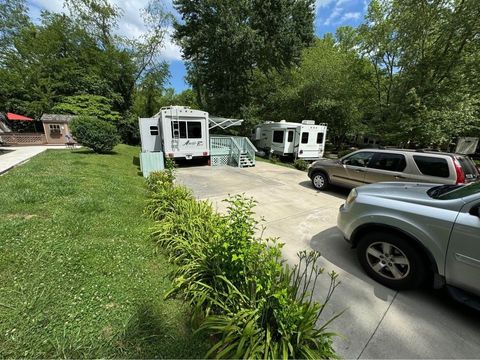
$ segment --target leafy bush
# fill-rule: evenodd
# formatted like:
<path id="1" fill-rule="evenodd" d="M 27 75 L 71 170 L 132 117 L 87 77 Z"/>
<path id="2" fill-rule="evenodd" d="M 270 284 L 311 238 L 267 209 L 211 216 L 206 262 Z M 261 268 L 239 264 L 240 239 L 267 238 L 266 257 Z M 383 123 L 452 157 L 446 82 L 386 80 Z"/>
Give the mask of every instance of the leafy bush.
<path id="1" fill-rule="evenodd" d="M 318 252 L 301 252 L 299 265 L 292 269 L 284 266 L 281 256 L 281 245 L 274 239 L 264 239 L 256 237 L 259 223 L 254 219 L 254 200 L 238 196 L 229 198 L 227 215 L 216 214 L 210 203 L 196 200 L 186 188 L 174 185 L 174 171 L 151 174 L 147 184 L 154 192 L 147 207 L 147 213 L 157 220 L 153 237 L 167 253 L 170 261 L 177 265 L 172 288 L 166 296 L 181 296 L 192 305 L 195 320 L 201 330 L 214 335 L 215 342 L 207 355 L 222 358 L 264 357 L 271 358 L 331 358 L 336 356 L 332 346 L 332 334 L 325 331 L 330 320 L 318 329 L 315 325 L 338 283 L 335 274 L 331 274 L 331 286 L 324 305 L 313 302 L 313 289 L 323 270 L 317 266 Z"/>
<path id="2" fill-rule="evenodd" d="M 276 155 L 275 154 L 271 154 L 270 159 L 271 163 L 276 164 L 279 162 L 280 162 L 280 158 Z"/>
<path id="3" fill-rule="evenodd" d="M 78 116 L 73 119 L 70 125 L 73 137 L 82 145 L 89 148 L 98 153 L 106 153 L 111 151 L 119 142 L 119 137 L 115 126 L 111 124 L 94 117 L 82 116 Z"/>
<path id="4" fill-rule="evenodd" d="M 307 171 L 309 166 L 309 163 L 306 161 L 302 159 L 296 159 L 293 164 L 295 168 L 301 171 Z"/>

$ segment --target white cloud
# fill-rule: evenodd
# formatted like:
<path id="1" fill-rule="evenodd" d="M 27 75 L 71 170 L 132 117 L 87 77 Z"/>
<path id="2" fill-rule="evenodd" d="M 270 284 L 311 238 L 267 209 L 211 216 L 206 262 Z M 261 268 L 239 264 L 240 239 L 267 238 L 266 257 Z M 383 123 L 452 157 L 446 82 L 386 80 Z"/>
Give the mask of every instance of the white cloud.
<path id="1" fill-rule="evenodd" d="M 333 5 L 330 13 L 327 18 L 322 21 L 323 25 L 327 26 L 332 25 L 338 25 L 345 22 L 349 20 L 354 20 L 360 18 L 361 14 L 360 12 L 354 12 L 350 11 L 345 13 L 345 8 L 351 8 L 353 0 L 335 0 L 337 1 L 329 0 L 322 0 L 325 7 L 331 3 L 335 4 Z"/>
<path id="2" fill-rule="evenodd" d="M 340 22 L 344 22 L 348 20 L 359 19 L 361 15 L 360 12 L 348 12 L 344 14 L 341 19 Z"/>
<path id="3" fill-rule="evenodd" d="M 315 3 L 315 8 L 318 9 L 326 7 L 335 0 L 316 0 Z"/>
<path id="4" fill-rule="evenodd" d="M 149 0 L 110 0 L 111 3 L 116 5 L 122 9 L 122 17 L 118 23 L 117 34 L 129 38 L 138 38 L 147 32 L 141 16 L 141 12 L 148 4 Z M 53 12 L 67 12 L 63 5 L 63 0 L 31 0 L 27 3 L 31 6 L 31 16 L 36 17 L 40 16 L 38 10 L 47 10 Z M 173 42 L 172 37 L 173 29 L 169 27 L 164 48 L 159 57 L 167 61 L 174 61 L 181 60 L 181 48 Z M 173 5 L 171 0 L 164 0 L 165 8 L 169 11 L 174 11 Z"/>

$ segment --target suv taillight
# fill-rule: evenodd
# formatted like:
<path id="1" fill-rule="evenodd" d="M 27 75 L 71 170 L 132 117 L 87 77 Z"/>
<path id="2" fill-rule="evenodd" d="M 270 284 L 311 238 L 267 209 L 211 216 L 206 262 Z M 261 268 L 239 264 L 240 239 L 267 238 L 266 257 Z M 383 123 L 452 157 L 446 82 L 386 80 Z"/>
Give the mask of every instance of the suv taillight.
<path id="1" fill-rule="evenodd" d="M 465 175 L 460 163 L 459 162 L 455 157 L 453 160 L 456 173 L 456 183 L 459 184 L 464 184 L 465 182 Z"/>

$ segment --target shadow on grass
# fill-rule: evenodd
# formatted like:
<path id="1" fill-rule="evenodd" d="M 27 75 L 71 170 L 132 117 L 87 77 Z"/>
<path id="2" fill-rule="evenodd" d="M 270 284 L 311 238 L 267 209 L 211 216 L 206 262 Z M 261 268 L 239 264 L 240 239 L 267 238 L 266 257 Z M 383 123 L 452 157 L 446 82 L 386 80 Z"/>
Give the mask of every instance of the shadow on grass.
<path id="1" fill-rule="evenodd" d="M 83 149 L 73 150 L 72 149 L 71 153 L 76 154 L 97 154 L 93 150 L 85 148 L 81 148 Z M 110 152 L 98 153 L 99 156 L 100 155 L 116 155 L 119 153 L 115 151 L 108 151 Z"/>
<path id="2" fill-rule="evenodd" d="M 190 324 L 184 320 L 185 316 L 182 312 L 178 313 L 178 317 L 174 314 L 168 313 L 158 306 L 152 303 L 144 303 L 138 307 L 137 311 L 127 324 L 126 329 L 122 336 L 114 343 L 117 349 L 118 357 L 125 358 L 202 358 L 207 351 L 207 341 L 205 337 L 200 334 L 195 334 L 191 328 Z M 178 318 L 182 319 L 179 324 Z"/>
<path id="3" fill-rule="evenodd" d="M 138 156 L 133 156 L 132 163 L 134 165 L 138 167 L 139 169 L 140 165 L 140 160 Z"/>

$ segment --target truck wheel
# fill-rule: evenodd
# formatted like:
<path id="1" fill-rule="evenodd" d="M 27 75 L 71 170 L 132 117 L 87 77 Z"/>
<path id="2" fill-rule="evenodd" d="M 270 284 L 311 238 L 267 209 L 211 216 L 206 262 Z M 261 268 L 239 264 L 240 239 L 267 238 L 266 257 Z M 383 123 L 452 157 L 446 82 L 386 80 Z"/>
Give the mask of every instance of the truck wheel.
<path id="1" fill-rule="evenodd" d="M 390 288 L 397 290 L 404 290 L 417 288 L 421 286 L 427 278 L 427 271 L 424 258 L 418 249 L 412 246 L 405 238 L 394 233 L 384 232 L 373 232 L 365 235 L 360 239 L 357 249 L 357 256 L 362 266 L 369 276 L 380 283 Z"/>
<path id="2" fill-rule="evenodd" d="M 325 190 L 327 189 L 329 185 L 329 181 L 327 176 L 323 173 L 322 172 L 318 172 L 313 175 L 311 180 L 314 187 L 319 190 Z"/>

